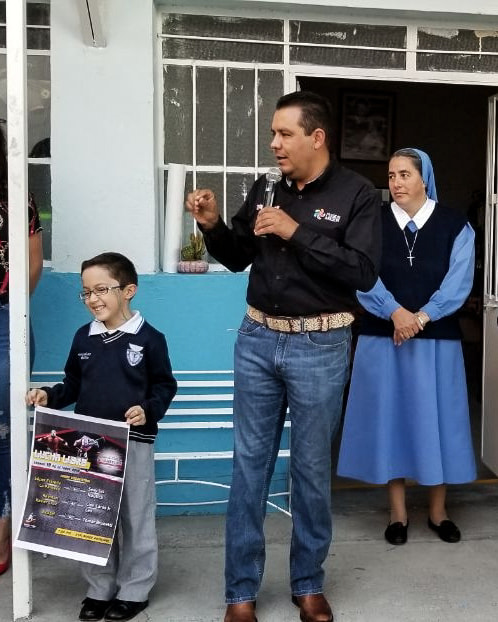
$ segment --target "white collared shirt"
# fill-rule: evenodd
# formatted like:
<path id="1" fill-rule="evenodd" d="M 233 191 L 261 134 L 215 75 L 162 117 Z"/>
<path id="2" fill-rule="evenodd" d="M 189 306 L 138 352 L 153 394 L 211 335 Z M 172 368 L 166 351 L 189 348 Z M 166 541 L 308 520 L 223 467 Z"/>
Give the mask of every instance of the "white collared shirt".
<path id="1" fill-rule="evenodd" d="M 124 322 L 122 325 L 115 329 L 108 330 L 104 323 L 98 320 L 93 320 L 90 326 L 89 335 L 96 335 L 106 333 L 112 334 L 117 331 L 119 331 L 131 334 L 136 334 L 142 325 L 144 320 L 139 311 L 135 311 L 130 319 Z"/>
<path id="2" fill-rule="evenodd" d="M 428 198 L 422 207 L 417 212 L 413 218 L 412 218 L 399 206 L 394 202 L 391 203 L 391 209 L 399 227 L 402 231 L 406 227 L 407 223 L 412 220 L 418 228 L 416 229 L 421 229 L 430 217 L 435 207 L 435 201 Z"/>

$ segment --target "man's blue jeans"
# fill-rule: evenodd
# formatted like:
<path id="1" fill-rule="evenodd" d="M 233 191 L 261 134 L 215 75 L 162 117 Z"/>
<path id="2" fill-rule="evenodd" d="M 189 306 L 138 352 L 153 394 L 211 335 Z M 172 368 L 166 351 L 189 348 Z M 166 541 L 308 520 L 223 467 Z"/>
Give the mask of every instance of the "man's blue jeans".
<path id="1" fill-rule="evenodd" d="M 292 334 L 273 331 L 245 316 L 239 331 L 235 351 L 234 428 L 234 467 L 226 521 L 226 602 L 233 603 L 255 600 L 263 574 L 265 559 L 265 542 L 263 528 L 270 482 L 279 448 L 287 404 L 291 421 L 291 492 L 293 529 L 290 553 L 291 592 L 296 596 L 323 592 L 323 564 L 328 552 L 332 531 L 330 499 L 331 475 L 331 443 L 340 421 L 343 392 L 348 376 L 351 334 L 349 327 L 322 332 Z"/>

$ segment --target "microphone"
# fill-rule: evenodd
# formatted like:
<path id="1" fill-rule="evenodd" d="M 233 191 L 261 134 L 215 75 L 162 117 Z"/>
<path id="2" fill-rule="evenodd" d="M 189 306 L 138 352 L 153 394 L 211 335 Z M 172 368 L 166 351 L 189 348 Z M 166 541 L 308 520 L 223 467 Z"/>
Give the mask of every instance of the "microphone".
<path id="1" fill-rule="evenodd" d="M 266 174 L 266 183 L 264 196 L 263 207 L 272 206 L 273 204 L 276 184 L 280 181 L 282 177 L 282 173 L 280 169 L 276 167 L 271 167 Z"/>

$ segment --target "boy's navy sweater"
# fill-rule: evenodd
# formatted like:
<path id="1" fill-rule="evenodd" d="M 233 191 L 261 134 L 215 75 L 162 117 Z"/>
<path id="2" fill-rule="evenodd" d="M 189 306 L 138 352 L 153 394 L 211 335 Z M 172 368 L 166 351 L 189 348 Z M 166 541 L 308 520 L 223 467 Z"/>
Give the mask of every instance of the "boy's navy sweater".
<path id="1" fill-rule="evenodd" d="M 59 409 L 75 403 L 75 412 L 84 415 L 124 422 L 124 414 L 131 406 L 140 405 L 145 410 L 146 425 L 130 427 L 130 440 L 153 444 L 158 429 L 157 422 L 163 417 L 177 391 L 177 383 L 173 376 L 164 335 L 144 321 L 135 334 L 118 331 L 93 335 L 89 334 L 90 324 L 83 326 L 76 332 L 65 368 L 64 381 L 52 387 L 42 387 L 48 393 L 48 407 Z"/>
<path id="2" fill-rule="evenodd" d="M 438 290 L 449 268 L 452 249 L 456 238 L 466 224 L 466 219 L 457 210 L 437 205 L 428 220 L 419 231 L 413 249 L 414 260 L 412 266 L 407 258 L 408 252 L 403 233 L 389 207 L 383 210 L 383 247 L 381 269 L 379 275 L 387 290 L 392 293 L 396 301 L 403 307 L 412 312 L 416 312 L 427 303 L 434 292 Z M 460 339 L 461 335 L 457 315 L 455 313 L 425 325 L 424 330 L 416 334 L 415 338 L 446 339 Z M 361 320 L 360 334 L 392 337 L 394 329 L 393 320 L 385 320 L 367 312 Z M 408 241 L 412 248 L 413 238 Z"/>

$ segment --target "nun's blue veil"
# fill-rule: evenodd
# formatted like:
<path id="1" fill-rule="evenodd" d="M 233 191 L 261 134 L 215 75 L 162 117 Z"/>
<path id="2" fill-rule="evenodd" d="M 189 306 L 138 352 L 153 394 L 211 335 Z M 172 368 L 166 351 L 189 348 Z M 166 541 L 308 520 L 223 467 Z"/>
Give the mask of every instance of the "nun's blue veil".
<path id="1" fill-rule="evenodd" d="M 422 176 L 428 198 L 432 199 L 437 202 L 437 194 L 435 182 L 435 178 L 432 163 L 428 155 L 424 151 L 414 148 L 410 148 L 410 150 L 415 152 L 420 157 L 422 165 Z"/>

